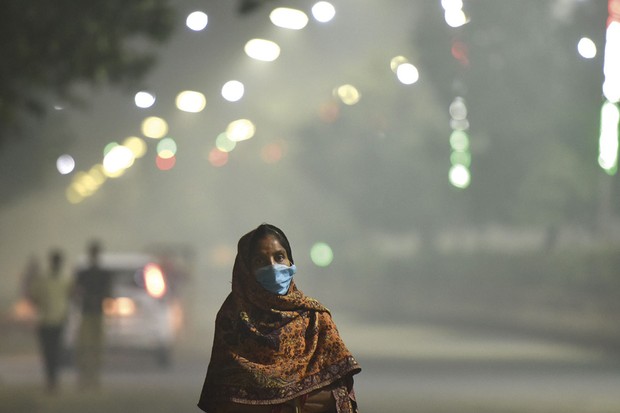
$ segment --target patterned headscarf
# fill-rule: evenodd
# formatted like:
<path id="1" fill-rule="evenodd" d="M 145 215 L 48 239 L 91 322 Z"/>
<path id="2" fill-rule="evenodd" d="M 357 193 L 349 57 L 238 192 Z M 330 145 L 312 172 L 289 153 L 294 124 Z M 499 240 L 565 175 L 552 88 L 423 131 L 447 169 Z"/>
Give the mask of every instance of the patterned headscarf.
<path id="1" fill-rule="evenodd" d="M 328 310 L 316 300 L 306 296 L 292 283 L 288 295 L 278 295 L 265 290 L 256 280 L 247 267 L 251 239 L 254 230 L 240 238 L 233 270 L 232 290 L 217 314 L 214 340 L 210 362 L 198 406 L 206 412 L 214 411 L 219 402 L 231 402 L 258 405 L 279 404 L 321 388 L 360 371 L 360 366 L 348 350 L 342 340 Z"/>

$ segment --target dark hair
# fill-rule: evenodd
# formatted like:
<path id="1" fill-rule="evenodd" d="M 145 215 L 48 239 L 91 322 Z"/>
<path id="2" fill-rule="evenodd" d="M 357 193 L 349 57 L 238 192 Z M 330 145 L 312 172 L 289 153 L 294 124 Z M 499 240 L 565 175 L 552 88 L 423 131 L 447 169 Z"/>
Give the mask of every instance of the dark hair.
<path id="1" fill-rule="evenodd" d="M 88 253 L 90 256 L 97 255 L 101 252 L 102 248 L 101 243 L 99 240 L 95 239 L 89 242 L 87 249 L 88 249 Z"/>
<path id="2" fill-rule="evenodd" d="M 280 243 L 286 251 L 289 260 L 293 263 L 293 259 L 290 244 L 288 240 L 283 231 L 276 227 L 270 224 L 264 223 L 256 228 L 250 239 L 249 245 L 248 258 L 247 256 L 248 262 L 252 258 L 256 251 L 258 241 L 269 235 L 276 237 Z"/>
<path id="3" fill-rule="evenodd" d="M 62 251 L 59 249 L 52 249 L 49 253 L 49 258 L 52 265 L 56 265 L 60 264 L 63 260 L 64 257 Z"/>
<path id="4" fill-rule="evenodd" d="M 49 253 L 50 265 L 50 269 L 51 267 L 52 274 L 57 275 L 61 267 L 64 260 L 64 256 L 63 252 L 59 249 L 52 249 Z"/>

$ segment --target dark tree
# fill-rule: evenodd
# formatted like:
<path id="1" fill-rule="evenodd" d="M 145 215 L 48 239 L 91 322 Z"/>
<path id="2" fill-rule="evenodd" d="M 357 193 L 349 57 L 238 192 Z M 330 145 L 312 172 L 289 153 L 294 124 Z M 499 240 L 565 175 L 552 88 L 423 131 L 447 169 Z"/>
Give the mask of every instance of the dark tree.
<path id="1" fill-rule="evenodd" d="M 465 3 L 465 12 L 472 18 L 469 23 L 459 28 L 451 28 L 441 22 L 443 11 L 437 3 L 425 12 L 436 16 L 421 21 L 414 29 L 413 41 L 419 49 L 421 64 L 431 76 L 434 87 L 447 109 L 454 96 L 463 96 L 467 102 L 472 152 L 472 185 L 466 190 L 472 194 L 472 218 L 480 223 L 491 220 L 516 223 L 557 225 L 561 222 L 574 221 L 586 222 L 594 217 L 597 203 L 597 150 L 602 78 L 602 49 L 594 60 L 583 60 L 577 53 L 576 46 L 581 36 L 589 36 L 603 49 L 607 2 L 564 3 L 552 1 L 525 0 L 516 2 L 474 1 Z"/>
<path id="2" fill-rule="evenodd" d="M 102 0 L 98 1 L 62 0 L 53 1 L 37 0 L 7 0 L 2 3 L 0 16 L 0 144 L 10 136 L 18 136 L 29 117 L 44 115 L 50 99 L 72 100 L 71 86 L 77 83 L 121 85 L 139 80 L 154 63 L 154 45 L 167 39 L 172 30 L 173 12 L 167 0 Z"/>

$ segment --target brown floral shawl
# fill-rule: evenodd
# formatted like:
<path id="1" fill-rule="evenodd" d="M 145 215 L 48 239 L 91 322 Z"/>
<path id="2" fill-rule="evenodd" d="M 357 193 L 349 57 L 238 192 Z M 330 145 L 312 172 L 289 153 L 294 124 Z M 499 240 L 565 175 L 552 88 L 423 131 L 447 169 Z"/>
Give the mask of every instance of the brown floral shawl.
<path id="1" fill-rule="evenodd" d="M 214 340 L 210 362 L 198 406 L 206 412 L 214 411 L 217 405 L 222 402 L 262 405 L 279 404 L 321 388 L 360 371 L 360 366 L 348 350 L 342 340 L 328 310 L 316 300 L 306 296 L 293 283 L 287 295 L 282 296 L 271 293 L 261 287 L 247 268 L 246 262 L 249 252 L 249 240 L 254 232 L 250 232 L 241 238 L 233 270 L 232 291 L 223 304 L 216 317 Z"/>

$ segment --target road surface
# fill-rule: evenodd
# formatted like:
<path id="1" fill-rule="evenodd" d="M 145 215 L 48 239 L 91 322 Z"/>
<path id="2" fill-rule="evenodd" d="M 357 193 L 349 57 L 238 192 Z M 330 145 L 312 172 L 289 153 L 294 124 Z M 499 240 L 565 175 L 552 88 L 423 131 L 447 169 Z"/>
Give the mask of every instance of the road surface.
<path id="1" fill-rule="evenodd" d="M 356 389 L 362 413 L 422 412 L 435 413 L 511 412 L 620 413 L 620 359 L 603 351 L 566 343 L 508 333 L 419 324 L 362 323 L 347 320 L 339 322 L 340 332 L 364 369 L 356 379 Z M 106 359 L 102 390 L 96 395 L 81 395 L 75 391 L 75 374 L 71 369 L 63 372 L 63 390 L 53 398 L 43 393 L 38 356 L 32 353 L 0 355 L 0 413 L 55 412 L 100 411 L 199 412 L 195 405 L 208 361 L 211 336 L 193 338 L 179 349 L 173 366 L 169 369 L 161 369 L 146 356 L 111 356 Z"/>

